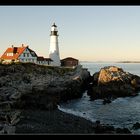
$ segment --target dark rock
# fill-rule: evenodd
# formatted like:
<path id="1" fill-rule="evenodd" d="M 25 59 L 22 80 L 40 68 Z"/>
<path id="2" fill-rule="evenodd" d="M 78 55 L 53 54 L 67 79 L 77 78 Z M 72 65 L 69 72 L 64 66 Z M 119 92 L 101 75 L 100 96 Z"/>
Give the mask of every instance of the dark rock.
<path id="1" fill-rule="evenodd" d="M 11 119 L 9 115 L 7 115 L 5 117 L 7 123 L 8 121 L 9 125 L 11 123 Z"/>
<path id="2" fill-rule="evenodd" d="M 132 128 L 135 129 L 139 129 L 140 127 L 140 123 L 138 122 L 136 122 L 133 126 Z"/>
<path id="3" fill-rule="evenodd" d="M 114 131 L 116 129 L 112 126 L 105 126 L 107 132 L 108 131 Z"/>
<path id="4" fill-rule="evenodd" d="M 3 128 L 3 125 L 1 123 L 0 126 L 0 132 Z"/>
<path id="5" fill-rule="evenodd" d="M 58 103 L 73 99 L 82 97 L 83 92 L 86 90 L 88 85 L 90 74 L 87 70 L 82 68 L 80 65 L 73 69 L 74 68 L 49 67 L 32 64 L 28 64 L 18 63 L 20 64 L 0 65 L 1 72 L 0 73 L 1 77 L 0 78 L 0 108 L 4 109 L 5 108 L 9 109 L 14 108 L 21 108 L 19 109 L 29 108 L 36 109 L 36 108 L 49 110 L 56 109 Z M 9 104 L 9 102 L 13 102 L 13 104 Z M 5 71 L 6 73 L 3 72 Z"/>
<path id="6" fill-rule="evenodd" d="M 95 133 L 99 134 L 97 133 L 102 134 L 110 134 L 108 133 L 112 134 L 115 133 L 115 128 L 113 126 L 101 124 L 99 120 L 98 119 L 95 123 L 95 126 L 93 128 L 95 131 Z"/>
<path id="7" fill-rule="evenodd" d="M 98 125 L 99 123 L 100 125 L 100 121 L 98 119 L 95 123 Z"/>
<path id="8" fill-rule="evenodd" d="M 123 134 L 130 134 L 132 132 L 127 128 L 116 128 L 116 133 Z"/>
<path id="9" fill-rule="evenodd" d="M 4 126 L 4 130 L 3 134 L 15 134 L 15 128 L 17 127 L 10 125 L 6 125 Z"/>
<path id="10" fill-rule="evenodd" d="M 51 134 L 73 134 L 88 134 L 86 133 L 90 134 L 94 133 L 94 131 L 92 127 L 92 123 L 89 121 L 83 118 L 75 116 L 75 115 L 65 113 L 57 109 L 52 111 L 40 110 L 24 110 L 22 113 L 23 117 L 24 116 L 26 117 L 20 121 L 16 126 L 16 134 Z"/>
<path id="11" fill-rule="evenodd" d="M 106 104 L 112 103 L 111 102 L 111 100 L 107 98 L 106 97 L 103 101 L 104 106 Z"/>

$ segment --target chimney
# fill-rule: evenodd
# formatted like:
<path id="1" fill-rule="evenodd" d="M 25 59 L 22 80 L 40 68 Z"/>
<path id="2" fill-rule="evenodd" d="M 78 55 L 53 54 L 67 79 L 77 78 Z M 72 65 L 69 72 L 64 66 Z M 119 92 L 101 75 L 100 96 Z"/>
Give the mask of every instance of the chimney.
<path id="1" fill-rule="evenodd" d="M 22 44 L 22 47 L 24 47 L 24 44 Z"/>
<path id="2" fill-rule="evenodd" d="M 15 47 L 14 46 L 13 53 L 17 53 L 17 49 L 19 48 Z"/>
<path id="3" fill-rule="evenodd" d="M 12 48 L 14 48 L 14 45 L 12 45 Z"/>

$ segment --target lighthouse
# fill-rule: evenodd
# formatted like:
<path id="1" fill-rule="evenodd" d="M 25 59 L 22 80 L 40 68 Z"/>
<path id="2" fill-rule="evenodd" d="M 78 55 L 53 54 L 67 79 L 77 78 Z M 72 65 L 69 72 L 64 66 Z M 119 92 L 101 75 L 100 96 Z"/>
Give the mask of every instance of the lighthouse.
<path id="1" fill-rule="evenodd" d="M 59 50 L 58 41 L 58 34 L 57 25 L 56 27 L 55 22 L 51 27 L 50 42 L 49 56 L 53 61 L 52 60 L 51 65 L 56 66 L 60 66 L 61 63 L 60 62 Z"/>

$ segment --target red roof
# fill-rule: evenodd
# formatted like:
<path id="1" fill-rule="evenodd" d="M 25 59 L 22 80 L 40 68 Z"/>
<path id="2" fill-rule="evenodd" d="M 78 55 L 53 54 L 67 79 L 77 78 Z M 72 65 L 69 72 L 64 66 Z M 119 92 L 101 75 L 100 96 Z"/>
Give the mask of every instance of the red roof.
<path id="1" fill-rule="evenodd" d="M 7 49 L 1 57 L 1 59 L 10 59 L 10 60 L 14 59 L 18 59 L 18 58 L 23 52 L 27 47 L 28 46 L 23 46 L 22 44 L 22 47 L 15 47 L 7 48 Z M 7 56 L 7 53 L 13 53 L 13 56 Z"/>

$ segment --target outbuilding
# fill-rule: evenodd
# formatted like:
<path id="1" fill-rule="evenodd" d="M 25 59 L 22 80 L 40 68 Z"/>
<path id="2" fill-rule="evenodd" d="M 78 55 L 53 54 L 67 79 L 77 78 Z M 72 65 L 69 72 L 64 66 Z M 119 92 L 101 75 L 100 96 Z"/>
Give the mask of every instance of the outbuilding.
<path id="1" fill-rule="evenodd" d="M 71 57 L 68 57 L 61 60 L 61 66 L 71 67 L 76 66 L 79 64 L 79 60 Z"/>

